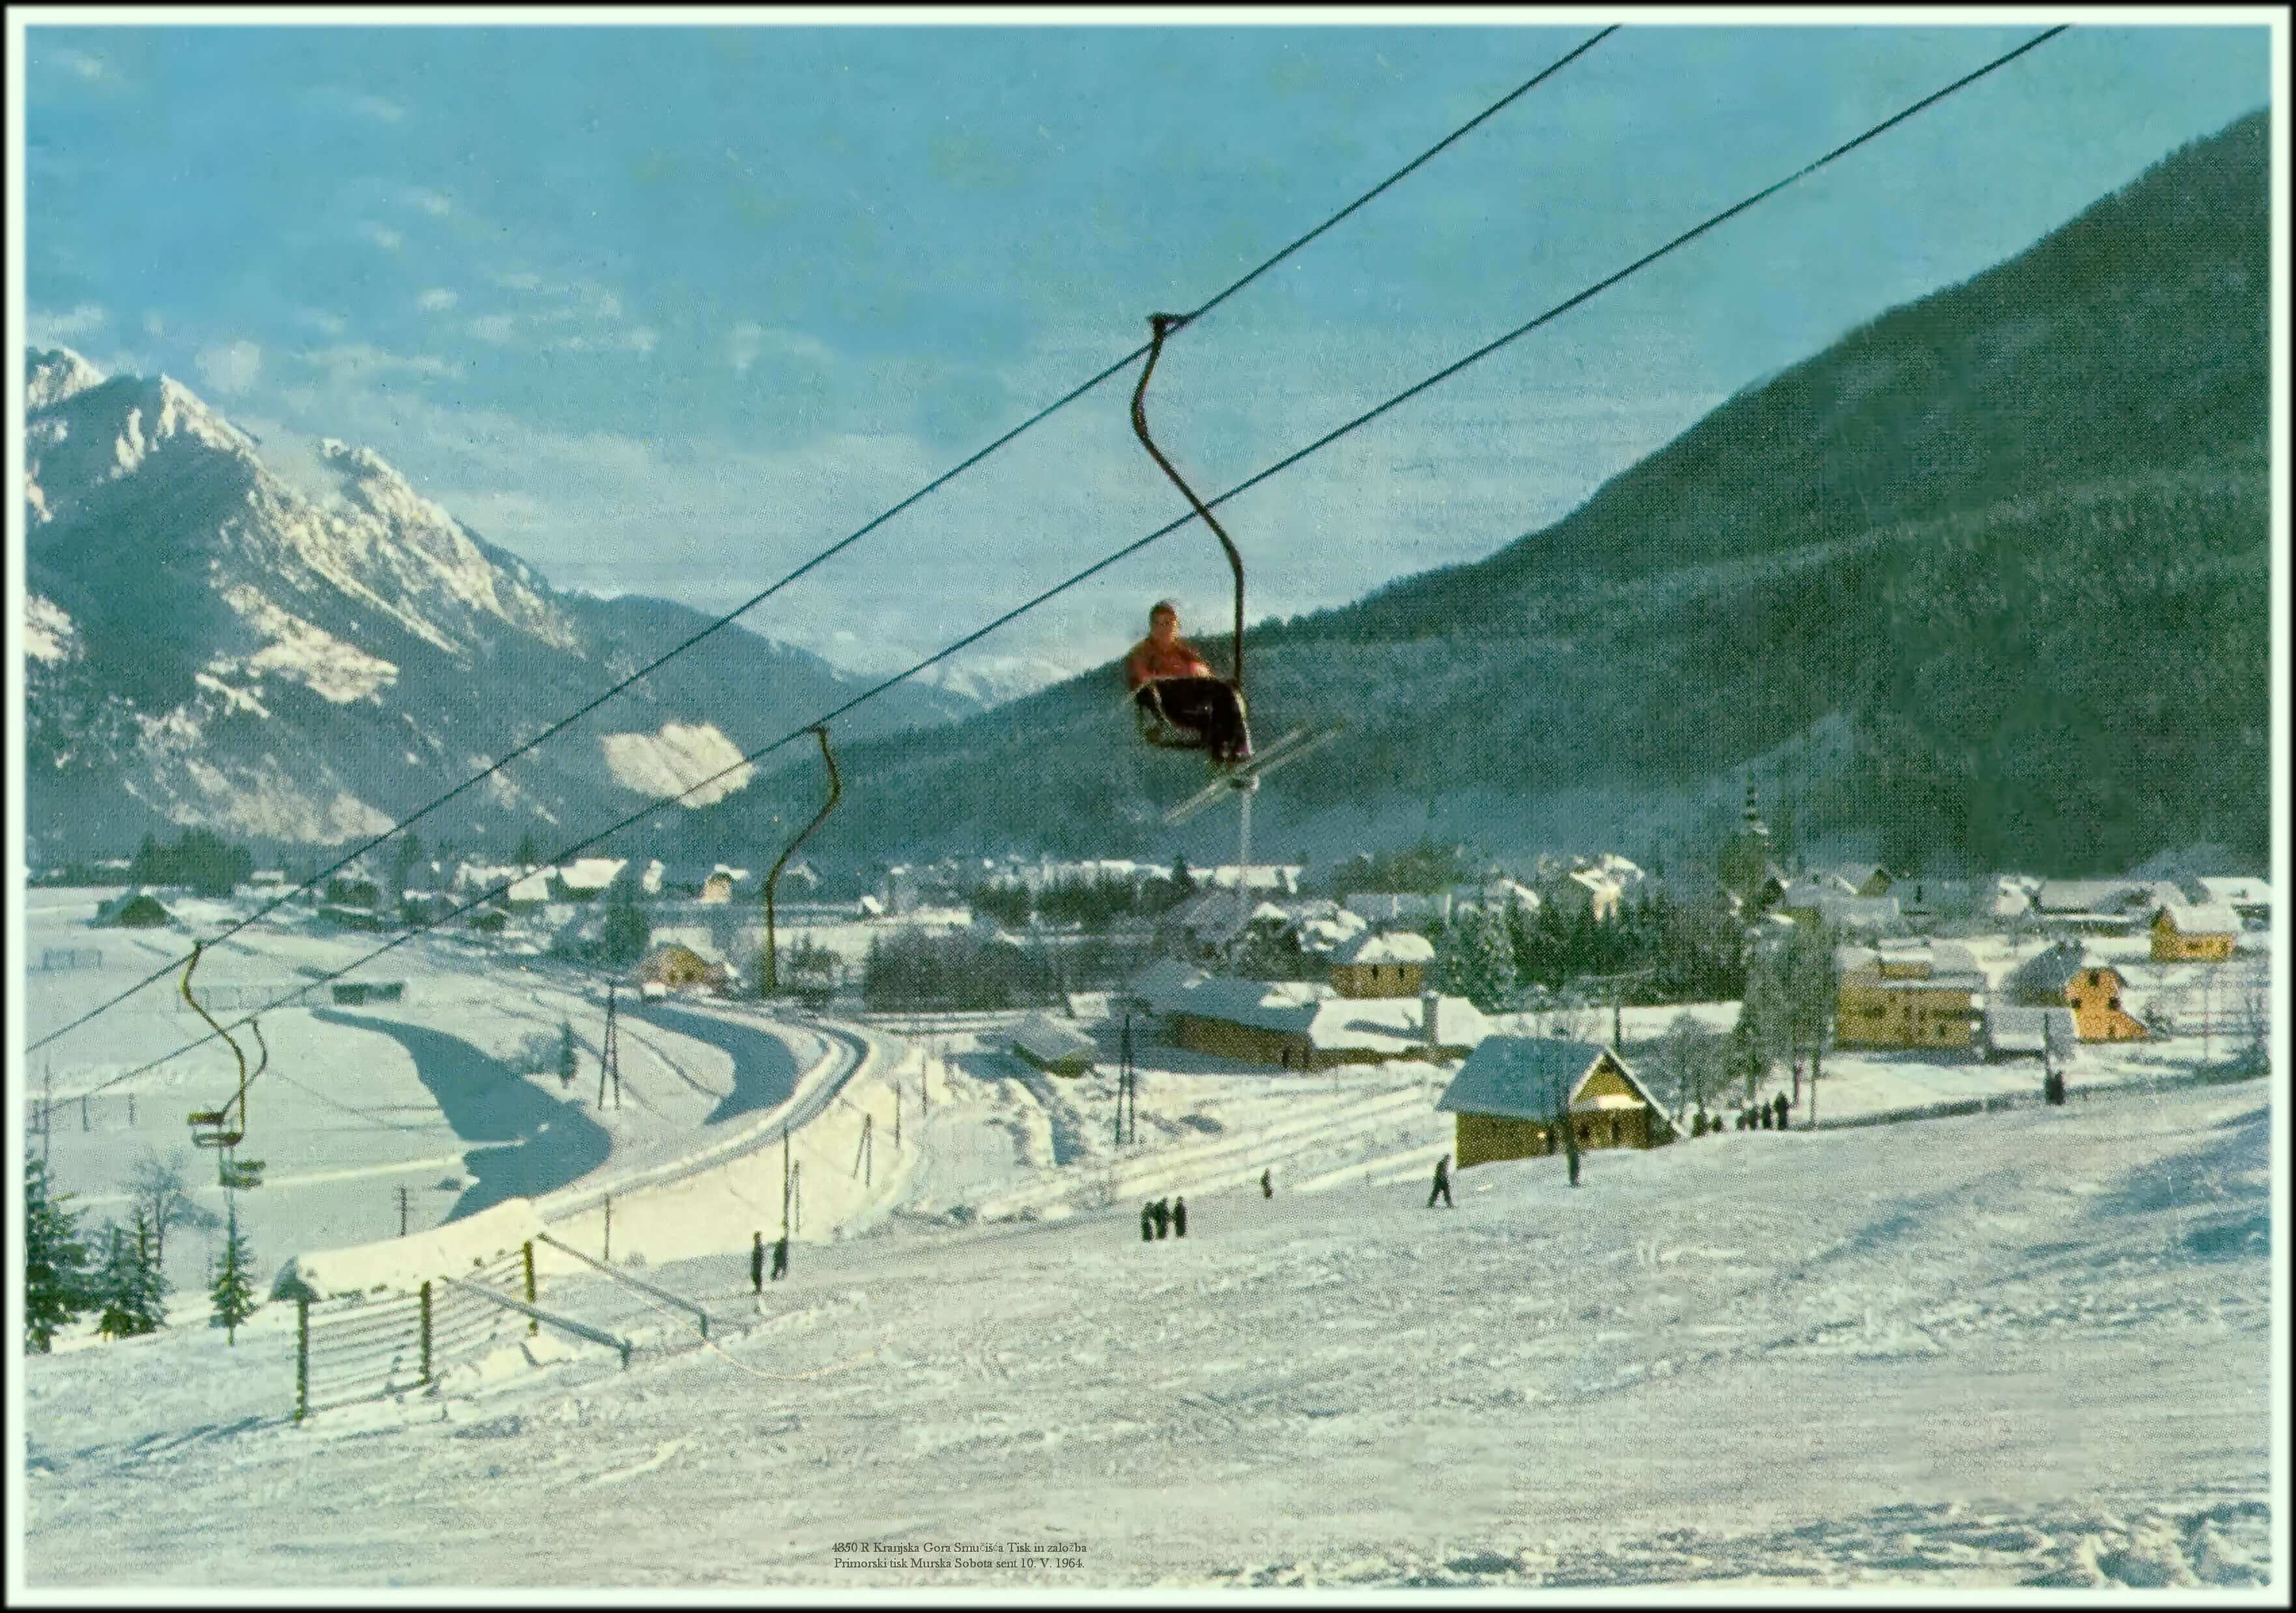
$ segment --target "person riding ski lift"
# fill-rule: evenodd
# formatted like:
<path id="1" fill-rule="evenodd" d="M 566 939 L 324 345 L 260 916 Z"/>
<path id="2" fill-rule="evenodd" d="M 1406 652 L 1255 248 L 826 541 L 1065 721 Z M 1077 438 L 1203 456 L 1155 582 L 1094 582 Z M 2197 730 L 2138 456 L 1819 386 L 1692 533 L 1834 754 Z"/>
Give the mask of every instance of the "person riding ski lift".
<path id="1" fill-rule="evenodd" d="M 1167 599 L 1151 608 L 1149 635 L 1132 648 L 1124 663 L 1125 676 L 1136 705 L 1168 727 L 1195 734 L 1215 762 L 1231 765 L 1249 760 L 1251 752 L 1243 698 L 1234 685 L 1216 675 L 1198 651 L 1180 636 L 1177 606 Z"/>

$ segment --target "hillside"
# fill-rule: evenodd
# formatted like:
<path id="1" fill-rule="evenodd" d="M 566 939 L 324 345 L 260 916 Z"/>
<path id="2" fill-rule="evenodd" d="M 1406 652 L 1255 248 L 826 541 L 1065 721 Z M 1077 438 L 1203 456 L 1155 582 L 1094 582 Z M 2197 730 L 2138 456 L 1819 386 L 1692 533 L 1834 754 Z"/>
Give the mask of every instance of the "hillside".
<path id="1" fill-rule="evenodd" d="M 2268 127 L 2261 111 L 2176 153 L 2008 263 L 1882 317 L 1725 405 L 1557 521 L 1476 563 L 1406 579 L 1354 606 L 1254 627 L 1251 697 L 1260 735 L 1345 713 L 1349 737 L 1261 792 L 1261 846 L 1330 852 L 1436 831 L 1509 853 L 1595 841 L 1693 855 L 1733 815 L 1749 770 L 1809 835 L 1866 834 L 1896 865 L 2011 864 L 2063 873 L 2122 868 L 2164 846 L 2213 839 L 2250 858 L 2268 854 Z M 1233 854 L 1233 814 L 1165 833 L 1154 810 L 1194 787 L 1193 759 L 1141 753 L 1106 669 L 947 729 L 851 749 L 848 775 L 867 781 L 820 836 L 824 857 L 1037 847 L 1056 852 Z M 762 837 L 741 802 L 696 816 L 696 832 L 730 847 Z M 797 774 L 763 795 L 818 790 Z"/>
<path id="2" fill-rule="evenodd" d="M 324 503 L 292 488 L 265 466 L 256 441 L 172 378 L 104 377 L 74 353 L 29 354 L 27 443 L 27 805 L 34 861 L 127 848 L 142 831 L 194 823 L 267 846 L 332 845 L 380 831 L 708 624 L 702 614 L 660 600 L 562 594 L 523 561 L 470 531 L 370 450 L 327 440 L 319 455 L 339 485 Z M 426 839 L 509 844 L 530 826 L 574 839 L 726 765 L 785 726 L 865 687 L 821 659 L 735 626 L 700 646 L 424 823 Z M 865 722 L 878 731 L 979 709 L 977 702 L 942 690 L 901 690 L 869 708 Z"/>

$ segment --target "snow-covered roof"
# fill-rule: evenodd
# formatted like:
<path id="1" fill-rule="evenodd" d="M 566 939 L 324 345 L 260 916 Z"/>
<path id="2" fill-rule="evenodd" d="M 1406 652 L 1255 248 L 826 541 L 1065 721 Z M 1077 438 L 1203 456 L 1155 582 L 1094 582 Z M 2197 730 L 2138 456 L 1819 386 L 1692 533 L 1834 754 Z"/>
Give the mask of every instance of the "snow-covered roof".
<path id="1" fill-rule="evenodd" d="M 2100 912 L 2110 909 L 2132 892 L 2146 888 L 2150 881 L 2124 879 L 2100 880 L 2046 879 L 2034 893 L 2033 905 L 2044 913 Z"/>
<path id="2" fill-rule="evenodd" d="M 593 891 L 601 890 L 611 884 L 627 863 L 627 859 L 599 857 L 576 858 L 560 866 L 556 871 L 560 882 L 570 889 Z"/>
<path id="3" fill-rule="evenodd" d="M 1432 944 L 1425 936 L 1408 931 L 1390 931 L 1365 934 L 1344 945 L 1334 956 L 1337 962 L 1354 965 L 1394 965 L 1425 964 L 1432 962 L 1436 952 Z"/>
<path id="4" fill-rule="evenodd" d="M 1177 995 L 1169 1011 L 1196 1018 L 1218 1019 L 1281 1033 L 1305 1034 L 1309 1030 L 1323 1003 L 1336 999 L 1336 994 L 1326 985 L 1297 982 L 1267 983 L 1225 977 L 1206 977 Z"/>
<path id="5" fill-rule="evenodd" d="M 1127 994 L 1159 1011 L 1168 1011 L 1176 1005 L 1184 991 L 1208 978 L 1203 970 L 1175 959 L 1165 958 L 1155 961 L 1133 975 L 1126 986 Z"/>
<path id="6" fill-rule="evenodd" d="M 512 881 L 503 894 L 505 900 L 515 903 L 544 904 L 550 898 L 550 875 L 546 870 L 523 876 Z"/>
<path id="7" fill-rule="evenodd" d="M 2074 1011 L 2069 1006 L 1998 1006 L 1988 1008 L 1985 1019 L 1985 1036 L 1989 1046 L 1997 1052 L 2042 1053 L 2046 1036 L 2046 1051 L 2069 1056 L 2078 1050 L 2078 1028 Z"/>
<path id="8" fill-rule="evenodd" d="M 1606 1055 L 1662 1122 L 1668 1118 L 1664 1109 L 1620 1058 L 1598 1044 L 1563 1038 L 1493 1034 L 1474 1049 L 1435 1105 L 1439 1111 L 1488 1114 L 1534 1119 L 1551 1118 L 1558 1093 L 1567 1093 L 1574 1108 L 1585 1082 Z"/>
<path id="9" fill-rule="evenodd" d="M 1054 1064 L 1078 1058 L 1088 1062 L 1098 1052 L 1095 1039 L 1072 1028 L 1060 1023 L 1044 1013 L 1029 1016 L 1012 1029 L 1010 1039 L 1014 1047 L 1043 1064 Z"/>
<path id="10" fill-rule="evenodd" d="M 2250 876 L 2200 876 L 2196 881 L 2205 893 L 2209 902 L 2235 905 L 2268 905 L 2273 898 L 2269 880 Z"/>
<path id="11" fill-rule="evenodd" d="M 2166 916 L 2178 932 L 2185 936 L 2237 933 L 2243 927 L 2242 921 L 2229 903 L 2198 905 L 2163 901 L 2155 910 L 2155 917 Z"/>
<path id="12" fill-rule="evenodd" d="M 2046 948 L 2016 968 L 2004 982 L 2004 992 L 2011 995 L 2032 995 L 2061 999 L 2067 985 L 2087 967 L 2079 943 L 2066 943 Z M 2113 974 L 2117 982 L 2120 977 L 2107 965 L 2099 965 L 2100 970 Z"/>

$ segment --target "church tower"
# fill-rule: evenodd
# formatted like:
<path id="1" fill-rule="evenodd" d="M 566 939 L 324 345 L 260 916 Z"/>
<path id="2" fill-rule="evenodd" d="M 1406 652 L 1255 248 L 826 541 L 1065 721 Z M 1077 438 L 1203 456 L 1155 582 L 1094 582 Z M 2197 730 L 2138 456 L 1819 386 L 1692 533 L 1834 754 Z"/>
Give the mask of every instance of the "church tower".
<path id="1" fill-rule="evenodd" d="M 1723 887 L 1738 896 L 1750 908 L 1759 905 L 1760 889 L 1771 864 L 1770 832 L 1759 815 L 1751 774 L 1747 777 L 1745 802 L 1740 826 L 1723 848 L 1718 872 Z"/>

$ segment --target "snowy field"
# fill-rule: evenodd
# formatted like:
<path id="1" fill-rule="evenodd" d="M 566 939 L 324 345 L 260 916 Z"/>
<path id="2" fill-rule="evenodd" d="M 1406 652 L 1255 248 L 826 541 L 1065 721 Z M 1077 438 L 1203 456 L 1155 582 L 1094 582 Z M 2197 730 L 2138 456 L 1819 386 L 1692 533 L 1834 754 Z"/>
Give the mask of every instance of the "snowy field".
<path id="1" fill-rule="evenodd" d="M 316 1005 L 278 1010 L 260 1017 L 271 1062 L 249 1092 L 249 1134 L 237 1154 L 266 1162 L 265 1185 L 237 1196 L 241 1219 L 266 1271 L 298 1250 L 363 1242 L 400 1231 L 399 1189 L 406 1190 L 406 1231 L 424 1230 L 515 1196 L 541 1196 L 662 1167 L 762 1122 L 831 1050 L 823 1035 L 805 1027 L 680 1003 L 644 1003 L 627 988 L 619 995 L 620 1104 L 599 1104 L 604 995 L 602 984 L 563 964 L 494 956 L 471 943 L 427 935 L 403 945 L 349 978 L 406 983 L 401 1002 L 335 1006 L 323 987 Z M 45 1091 L 53 1093 L 46 1144 L 53 1182 L 74 1195 L 88 1224 L 127 1216 L 125 1178 L 148 1150 L 182 1165 L 196 1201 L 218 1215 L 224 1208 L 209 1156 L 191 1148 L 185 1112 L 222 1104 L 235 1087 L 237 1065 L 218 1040 L 117 1085 L 116 1076 L 198 1037 L 207 1027 L 183 1004 L 171 976 L 34 1056 L 27 1085 L 29 1135 Z M 34 971 L 26 976 L 29 1031 L 37 1039 L 188 949 L 189 936 L 176 929 L 89 929 L 84 921 L 102 893 L 33 891 L 28 907 L 29 954 L 65 948 L 101 950 L 101 968 Z M 387 938 L 326 933 L 289 907 L 209 951 L 193 982 L 203 1000 L 222 987 L 278 997 L 314 974 L 346 966 Z M 200 1286 L 217 1234 L 184 1229 L 168 1240 L 168 1278 L 178 1286 Z M 210 934 L 251 906 L 169 898 L 182 917 Z M 578 1072 L 568 1085 L 554 1071 L 561 1025 L 575 1036 Z M 245 1031 L 234 1031 L 253 1063 L 257 1045 Z M 230 1027 L 243 1010 L 214 1011 Z"/>
<path id="2" fill-rule="evenodd" d="M 2260 1082 L 2099 1099 L 2085 1107 L 1815 1134 L 1727 1134 L 1648 1153 L 1594 1153 L 1575 1191 L 1553 1159 L 1458 1172 L 1456 1210 L 1424 1209 L 1424 1183 L 1193 1193 L 1188 1238 L 1142 1245 L 1129 1202 L 1049 1221 L 957 1227 L 888 1216 L 872 1232 L 799 1249 L 791 1278 L 753 1303 L 739 1255 L 650 1265 L 645 1275 L 710 1307 L 714 1348 L 676 1314 L 589 1275 L 553 1279 L 545 1302 L 652 1331 L 629 1370 L 596 1347 L 544 1346 L 420 1396 L 291 1421 L 292 1317 L 272 1306 L 230 1350 L 189 1311 L 157 1337 L 25 1360 L 25 1577 L 30 1586 L 923 1586 L 1564 1585 L 2259 1586 L 2270 1572 L 2269 1090 Z M 1068 1568 L 946 1547 L 1058 1542 Z"/>

